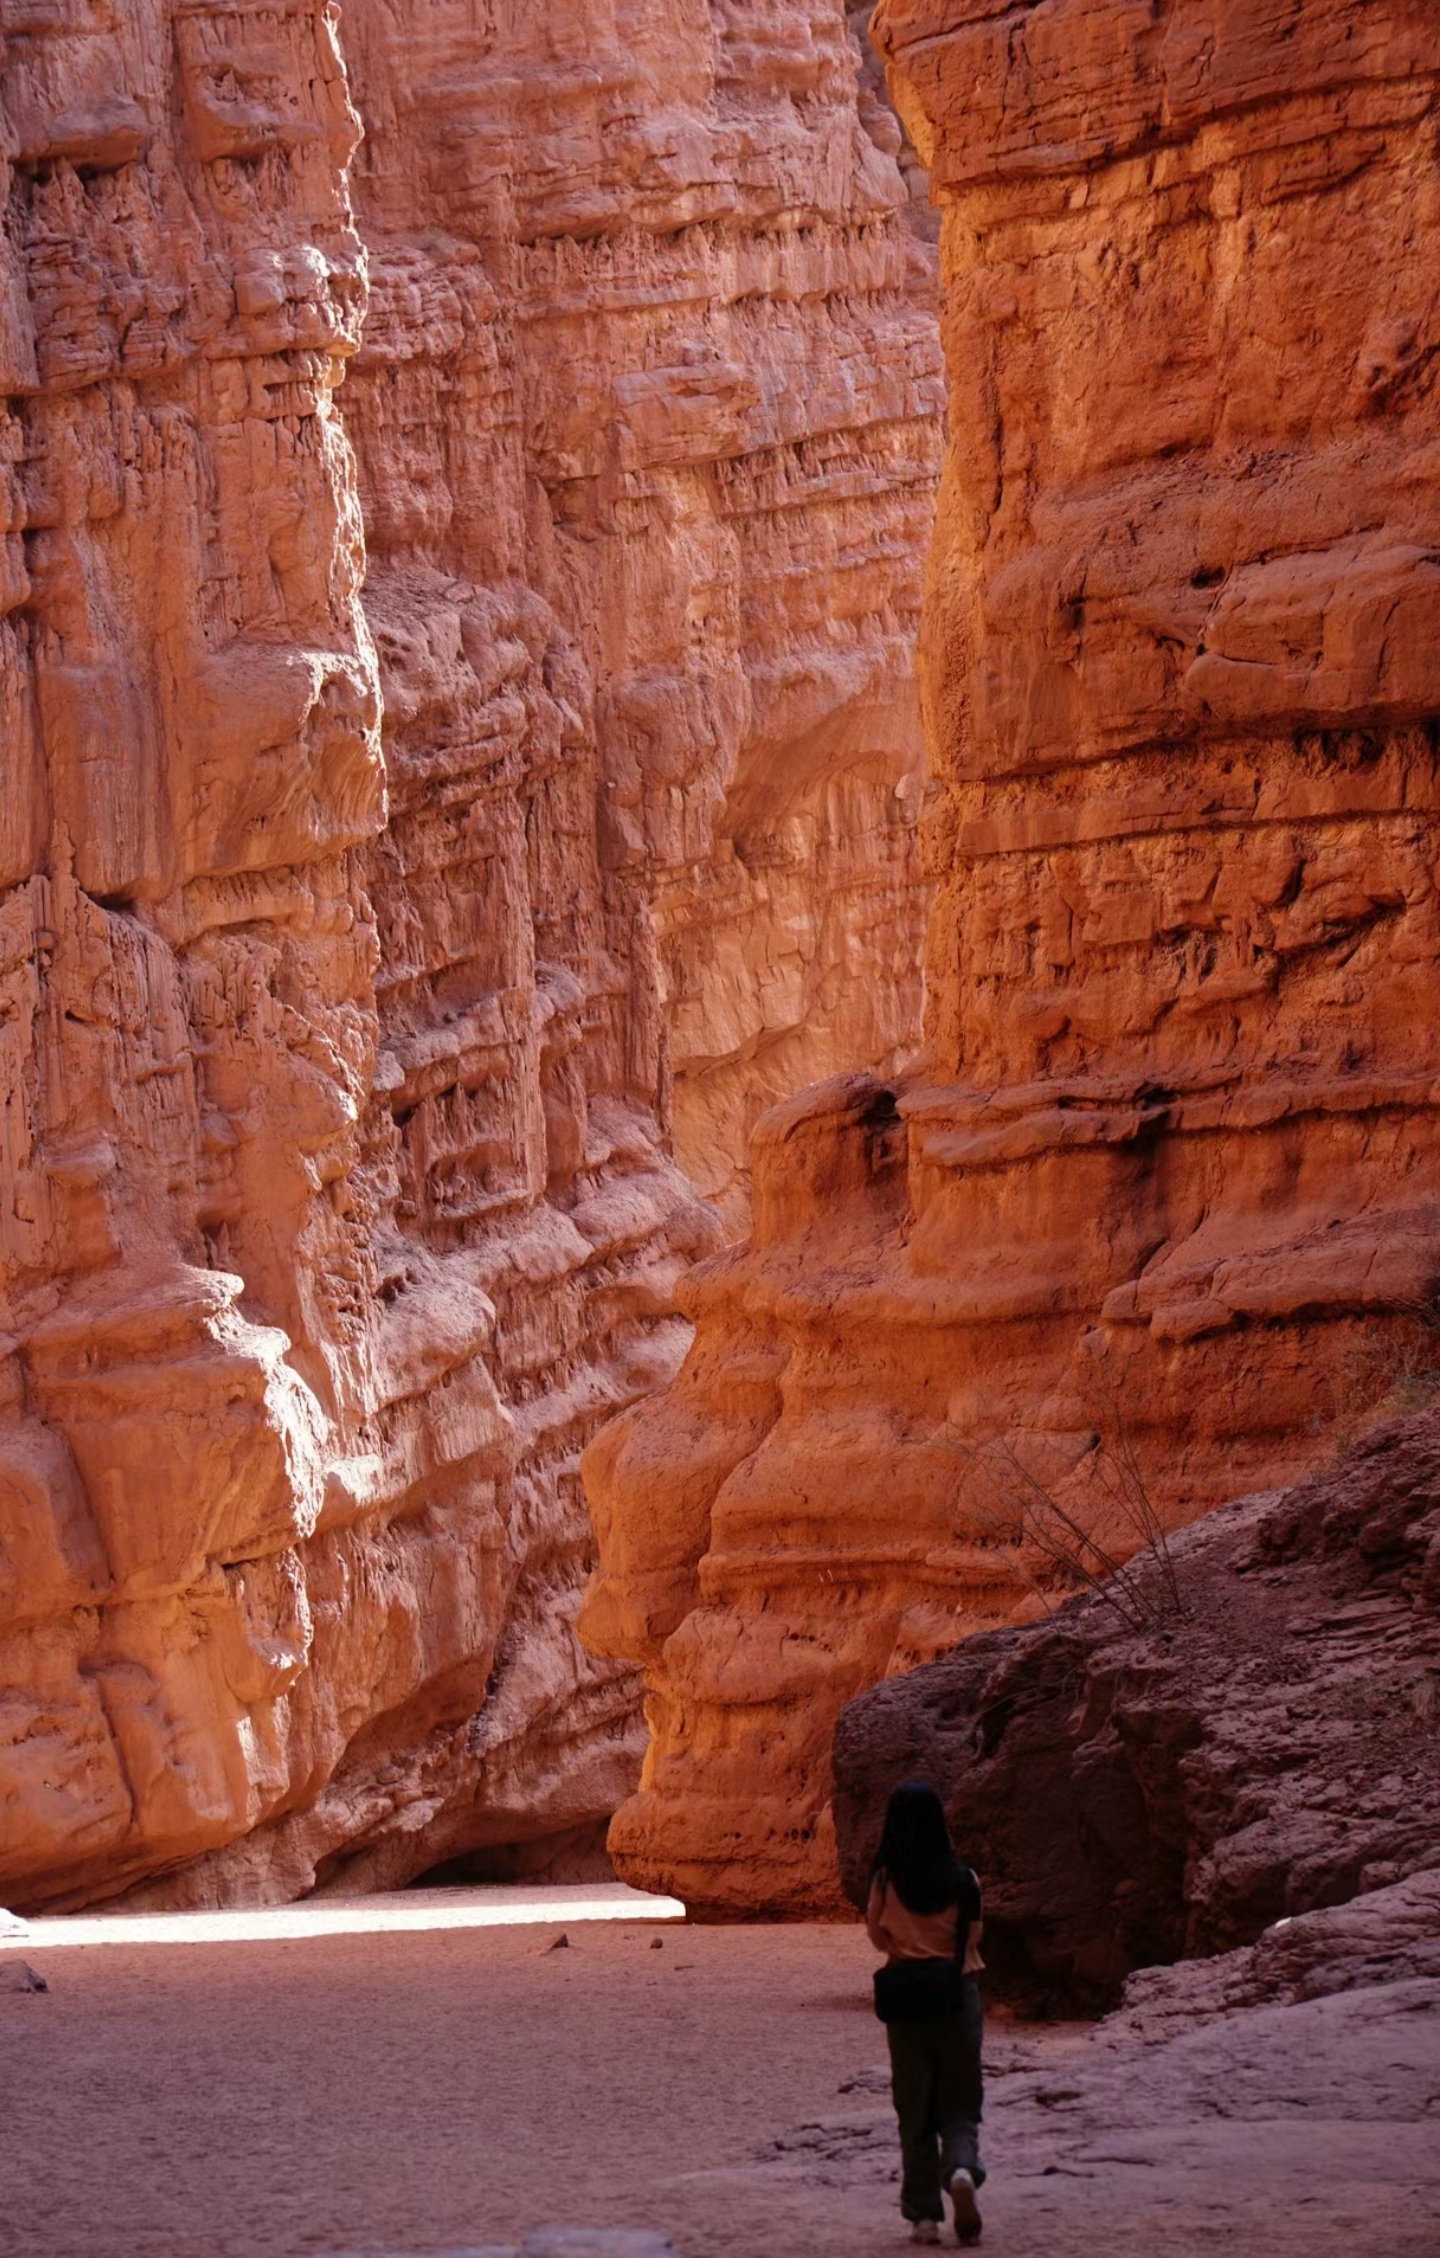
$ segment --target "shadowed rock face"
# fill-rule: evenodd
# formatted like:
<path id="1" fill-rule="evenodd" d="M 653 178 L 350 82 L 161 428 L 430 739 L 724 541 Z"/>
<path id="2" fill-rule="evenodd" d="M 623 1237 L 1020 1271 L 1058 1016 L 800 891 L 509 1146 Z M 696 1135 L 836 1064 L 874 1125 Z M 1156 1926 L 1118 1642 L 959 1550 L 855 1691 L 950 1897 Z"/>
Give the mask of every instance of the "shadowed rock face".
<path id="1" fill-rule="evenodd" d="M 564 10 L 353 0 L 343 19 L 314 0 L 243 9 L 212 0 L 0 0 L 5 216 L 0 242 L 0 699 L 7 769 L 0 804 L 0 1810 L 0 1890 L 21 1902 L 65 1903 L 139 1884 L 171 1902 L 401 1880 L 451 1855 L 593 1825 L 634 1782 L 641 1744 L 634 1670 L 584 1655 L 572 1627 L 592 1553 L 577 1454 L 599 1421 L 673 1373 L 688 1336 L 671 1285 L 720 1230 L 671 1154 L 672 1115 L 694 1175 L 744 1213 L 748 1114 L 843 1053 L 888 1060 L 911 1040 L 918 998 L 917 735 L 906 678 L 940 407 L 930 279 L 894 158 L 863 128 L 840 1 L 754 12 L 696 0 Z"/>
<path id="2" fill-rule="evenodd" d="M 1222 1954 L 1175 1995 L 1203 2009 L 1369 1982 L 1392 1960 L 1397 1974 L 1434 1973 L 1440 1959 L 1414 1960 L 1433 1924 L 1440 1873 L 1440 1414 L 1382 1432 L 1334 1469 L 1289 1492 L 1225 1507 L 1172 1542 L 1181 1614 L 1148 1634 L 1129 1630 L 1103 1596 L 1072 1602 L 1050 1624 L 977 1636 L 952 1655 L 864 1694 L 841 1714 L 834 1741 L 835 1808 L 844 1885 L 862 1903 L 890 1789 L 905 1777 L 928 1777 L 940 1789 L 962 1850 L 986 1878 L 987 1950 L 1000 1980 L 1032 1993 L 1107 2004 L 1132 1968 Z M 1160 1572 L 1147 1564 L 1143 1581 L 1158 1598 Z"/>
<path id="3" fill-rule="evenodd" d="M 1232 1496 L 1290 1481 L 1327 1448 L 1326 1429 L 1383 1389 L 1405 1329 L 1440 1277 L 1437 746 L 1437 317 L 1417 277 L 1440 248 L 1434 135 L 1440 18 L 1403 0 L 1366 5 L 1048 0 L 1017 14 L 966 0 L 884 0 L 875 25 L 897 103 L 941 200 L 951 433 L 920 670 L 932 772 L 926 1063 L 901 1079 L 826 1085 L 759 1128 L 754 1239 L 686 1284 L 699 1336 L 677 1384 L 602 1436 L 588 1461 L 604 1571 L 585 1621 L 601 1649 L 644 1660 L 655 1739 L 643 1786 L 612 1834 L 624 1872 L 727 1907 L 836 1904 L 827 1758 L 831 1721 L 852 1694 L 1029 1604 L 1018 1511 L 977 1474 L 977 1457 L 1033 1480 L 1115 1551 L 1132 1542 L 1107 1480 L 1119 1423 L 1155 1512 L 1173 1528 Z"/>

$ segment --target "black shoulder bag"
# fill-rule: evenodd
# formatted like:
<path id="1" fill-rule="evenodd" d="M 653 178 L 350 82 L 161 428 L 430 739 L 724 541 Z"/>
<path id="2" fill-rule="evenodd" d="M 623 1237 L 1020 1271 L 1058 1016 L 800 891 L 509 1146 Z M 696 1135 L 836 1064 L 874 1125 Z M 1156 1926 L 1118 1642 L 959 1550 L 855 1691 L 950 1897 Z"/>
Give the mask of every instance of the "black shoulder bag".
<path id="1" fill-rule="evenodd" d="M 957 2011 L 964 2005 L 964 1961 L 972 1920 L 966 1901 L 973 1895 L 978 1899 L 978 1885 L 970 1874 L 970 1889 L 963 1889 L 957 1908 L 956 1942 L 952 1958 L 889 1961 L 873 1972 L 875 2013 L 884 2024 L 940 2017 Z"/>

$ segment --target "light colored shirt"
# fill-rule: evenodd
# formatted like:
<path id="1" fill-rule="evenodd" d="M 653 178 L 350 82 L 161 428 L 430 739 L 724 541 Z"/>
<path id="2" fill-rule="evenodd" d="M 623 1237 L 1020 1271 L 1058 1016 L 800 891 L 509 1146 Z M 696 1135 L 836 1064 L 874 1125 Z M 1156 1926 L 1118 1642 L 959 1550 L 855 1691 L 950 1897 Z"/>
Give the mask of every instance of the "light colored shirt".
<path id="1" fill-rule="evenodd" d="M 880 1875 L 872 1884 L 866 1914 L 867 1931 L 873 1944 L 892 1962 L 949 1959 L 955 1955 L 958 1909 L 953 1905 L 935 1913 L 916 1913 L 904 1905 L 896 1890 Z M 980 1973 L 984 1966 L 979 1947 L 983 1923 L 979 1920 L 970 1922 L 961 1973 L 968 1975 Z"/>

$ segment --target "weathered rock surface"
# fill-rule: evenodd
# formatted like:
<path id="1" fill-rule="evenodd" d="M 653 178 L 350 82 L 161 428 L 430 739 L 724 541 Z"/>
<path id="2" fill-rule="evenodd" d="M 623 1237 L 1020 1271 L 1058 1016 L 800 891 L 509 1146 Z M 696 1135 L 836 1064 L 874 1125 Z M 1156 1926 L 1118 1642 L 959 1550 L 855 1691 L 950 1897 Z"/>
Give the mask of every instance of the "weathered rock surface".
<path id="1" fill-rule="evenodd" d="M 1254 1943 L 1216 1956 L 1137 1971 L 1126 1980 L 1122 2008 L 1106 2020 L 1113 2033 L 1152 2041 L 1255 2005 L 1290 2005 L 1336 1993 L 1415 1981 L 1440 1982 L 1440 1868 L 1433 1868 L 1348 1901 L 1343 1906 L 1278 1920 Z"/>
<path id="2" fill-rule="evenodd" d="M 1055 2258 L 1081 2258 L 1098 2249 L 1122 2258 L 1196 2258 L 1219 2245 L 1286 2258 L 1342 2258 L 1357 2247 L 1395 2258 L 1429 2258 L 1440 2232 L 1440 2152 L 1434 2139 L 1434 2070 L 1440 2034 L 1440 1982 L 1397 1982 L 1286 2006 L 1262 2006 L 1139 2038 L 1119 2015 L 1090 2028 L 988 2024 L 985 2049 L 986 2241 Z M 895 2135 L 886 2064 L 847 2080 L 848 2106 L 809 2119 L 775 2141 L 765 2163 L 709 2176 L 717 2196 L 765 2188 L 778 2214 L 789 2196 L 833 2207 L 826 2247 L 857 2252 L 895 2235 Z"/>
<path id="3" fill-rule="evenodd" d="M 588 1461 L 604 1571 L 585 1621 L 598 1648 L 645 1662 L 655 1740 L 643 1787 L 611 1833 L 624 1874 L 730 1908 L 835 1903 L 827 1760 L 830 1721 L 858 1690 L 1030 1605 L 1024 1504 L 1040 1490 L 1115 1553 L 1135 1542 L 1115 1486 L 1121 1460 L 1172 1528 L 1235 1495 L 1285 1484 L 1329 1453 L 1328 1429 L 1386 1390 L 1440 1272 L 1436 567 L 1439 330 L 1418 276 L 1440 244 L 1434 149 L 1440 18 L 1403 0 L 1332 6 L 1289 0 L 1048 0 L 1018 13 L 972 0 L 884 0 L 876 24 L 898 105 L 941 198 L 952 439 L 922 640 L 922 690 L 936 791 L 927 831 L 938 891 L 927 942 L 927 1060 L 910 1075 L 826 1085 L 758 1129 L 754 1240 L 686 1284 L 699 1337 L 677 1384 L 603 1436 Z"/>
<path id="4" fill-rule="evenodd" d="M 566 712 L 539 816 L 553 865 L 531 873 L 532 905 L 509 898 L 538 958 L 580 981 L 552 1007 L 547 1109 L 564 1111 L 581 1031 L 628 999 L 650 1107 L 673 1122 L 677 1158 L 692 1182 L 743 1223 L 749 1130 L 768 1105 L 841 1061 L 892 1059 L 919 1037 L 919 737 L 911 664 L 938 451 L 941 386 L 933 265 L 915 245 L 894 117 L 857 102 L 857 49 L 836 0 L 791 0 L 758 13 L 717 0 L 645 0 L 505 16 L 366 0 L 346 13 L 346 52 L 366 134 L 353 171 L 358 220 L 369 250 L 372 308 L 343 404 L 358 461 L 370 563 L 365 604 L 380 646 L 392 774 L 394 887 L 409 900 L 418 809 L 449 793 L 487 810 L 512 795 L 519 774 L 513 702 L 527 693 L 515 606 L 529 607 L 568 652 L 552 694 Z M 583 848 L 592 892 L 599 853 L 607 926 L 579 965 L 572 834 L 598 794 L 598 839 Z M 471 884 L 497 853 L 474 832 L 443 843 L 450 881 Z M 384 995 L 413 1009 L 403 944 L 381 931 Z"/>
<path id="5" fill-rule="evenodd" d="M 1199 1988 L 1220 2005 L 1313 1994 L 1376 1978 L 1387 1961 L 1399 1975 L 1440 1974 L 1440 1956 L 1413 1958 L 1428 1918 L 1433 1946 L 1440 1877 L 1440 1412 L 1385 1429 L 1339 1466 L 1290 1492 L 1221 1509 L 1171 1543 L 1181 1614 L 1135 1630 L 1102 1592 L 1073 1602 L 1047 1624 L 979 1635 L 947 1658 L 875 1688 L 845 1709 L 835 1734 L 836 1819 L 847 1891 L 862 1899 L 890 1788 L 907 1776 L 929 1777 L 940 1788 L 964 1851 L 986 1878 L 988 1955 L 1002 1980 L 1082 2000 L 1111 1999 L 1133 1968 L 1206 1955 Z M 1137 1572 L 1158 1600 L 1161 1569 L 1148 1560 Z"/>
<path id="6" fill-rule="evenodd" d="M 217 0 L 7 0 L 1 7 L 0 395 L 4 395 L 0 858 L 0 1419 L 0 1887 L 18 1903 L 68 1904 L 134 1884 L 172 1902 L 401 1881 L 450 1854 L 591 1825 L 633 1782 L 640 1745 L 633 1670 L 584 1655 L 572 1627 L 592 1552 L 577 1451 L 600 1420 L 671 1373 L 688 1338 L 671 1283 L 718 1231 L 671 1152 L 671 1111 L 703 1183 L 742 1205 L 746 1109 L 843 1050 L 880 1058 L 910 1040 L 916 990 L 915 727 L 904 682 L 937 430 L 938 359 L 903 177 L 859 121 L 855 59 L 838 2 L 750 11 L 694 0 L 553 12 L 354 0 L 342 27 L 321 0 L 240 9 Z"/>

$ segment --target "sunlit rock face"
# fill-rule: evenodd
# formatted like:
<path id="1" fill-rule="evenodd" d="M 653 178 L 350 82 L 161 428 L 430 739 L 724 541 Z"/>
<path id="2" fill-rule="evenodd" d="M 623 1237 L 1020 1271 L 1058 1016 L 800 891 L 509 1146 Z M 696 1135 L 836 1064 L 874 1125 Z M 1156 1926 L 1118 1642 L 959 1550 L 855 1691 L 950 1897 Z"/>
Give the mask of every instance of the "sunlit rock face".
<path id="1" fill-rule="evenodd" d="M 468 1360 L 467 1520 L 495 1531 L 484 1546 L 415 1517 L 409 1483 L 427 1457 L 457 1458 L 367 1307 L 377 1283 L 364 1200 L 347 1197 L 375 1063 L 375 929 L 362 860 L 386 813 L 375 659 L 358 600 L 362 555 L 352 467 L 331 395 L 364 314 L 364 261 L 343 184 L 358 125 L 324 9 L 111 8 L 96 0 L 20 0 L 4 9 L 6 521 L 3 845 L 4 1350 L 3 1882 L 22 1899 L 120 1881 L 238 1834 L 317 1788 L 367 1709 L 414 1691 L 446 1637 L 423 1629 L 414 1596 L 442 1555 L 464 1556 L 470 1590 L 498 1592 L 506 1418 L 486 1371 Z M 388 1524 L 397 1639 L 388 1654 L 363 1612 L 362 1521 L 378 1508 Z M 323 1693 L 310 1664 L 318 1642 L 337 1656 Z"/>
<path id="2" fill-rule="evenodd" d="M 932 260 L 906 222 L 914 201 L 896 163 L 898 121 L 857 90 L 858 48 L 833 0 L 739 7 L 703 0 L 487 10 L 361 3 L 346 12 L 346 45 L 366 132 L 353 180 L 374 295 L 363 352 L 346 393 L 346 422 L 358 449 L 370 563 L 366 603 L 380 643 L 391 732 L 432 782 L 455 768 L 472 663 L 414 635 L 415 614 L 445 601 L 471 643 L 490 632 L 463 594 L 467 585 L 502 607 L 523 587 L 550 609 L 571 643 L 577 736 L 561 764 L 574 790 L 597 797 L 608 954 L 646 998 L 649 1104 L 673 1115 L 676 1159 L 734 1228 L 746 1223 L 748 1133 L 766 1106 L 840 1063 L 892 1063 L 919 1038 L 919 741 L 911 662 L 938 455 L 941 388 Z M 562 876 L 543 907 L 564 929 L 572 916 Z M 581 988 L 605 987 L 597 958 Z"/>
<path id="3" fill-rule="evenodd" d="M 588 1463 L 604 1566 L 585 1621 L 597 1649 L 645 1660 L 655 1740 L 643 1787 L 611 1831 L 623 1871 L 723 1908 L 834 1904 L 827 1751 L 837 1708 L 857 1690 L 1033 1605 L 1027 1525 L 1041 1496 L 1117 1554 L 1136 1543 L 1133 1484 L 1171 1526 L 1234 1494 L 1291 1480 L 1419 1353 L 1440 1269 L 1440 908 L 1437 320 L 1423 279 L 1440 248 L 1434 121 L 1440 20 L 1415 6 L 1046 0 L 1017 17 L 972 0 L 886 0 L 876 24 L 894 96 L 941 199 L 952 424 L 920 667 L 936 796 L 926 829 L 938 893 L 928 929 L 926 1062 L 898 1080 L 849 1078 L 776 1111 L 756 1137 L 755 1238 L 686 1286 L 700 1334 L 678 1383 L 597 1440 Z"/>
<path id="4" fill-rule="evenodd" d="M 906 677 L 938 434 L 939 357 L 893 119 L 868 133 L 839 5 L 483 8 L 450 0 L 281 0 L 0 0 L 4 561 L 0 606 L 3 1168 L 0 1183 L 0 1896 L 59 1905 L 124 1890 L 179 1903 L 401 1881 L 450 1857 L 592 1827 L 634 1783 L 641 1741 L 634 1668 L 584 1654 L 572 1628 L 593 1551 L 577 1457 L 599 1423 L 673 1373 L 689 1335 L 672 1284 L 723 1228 L 694 1183 L 745 1213 L 744 1141 L 755 1108 L 844 1055 L 888 1062 L 917 1028 L 917 734 Z"/>

